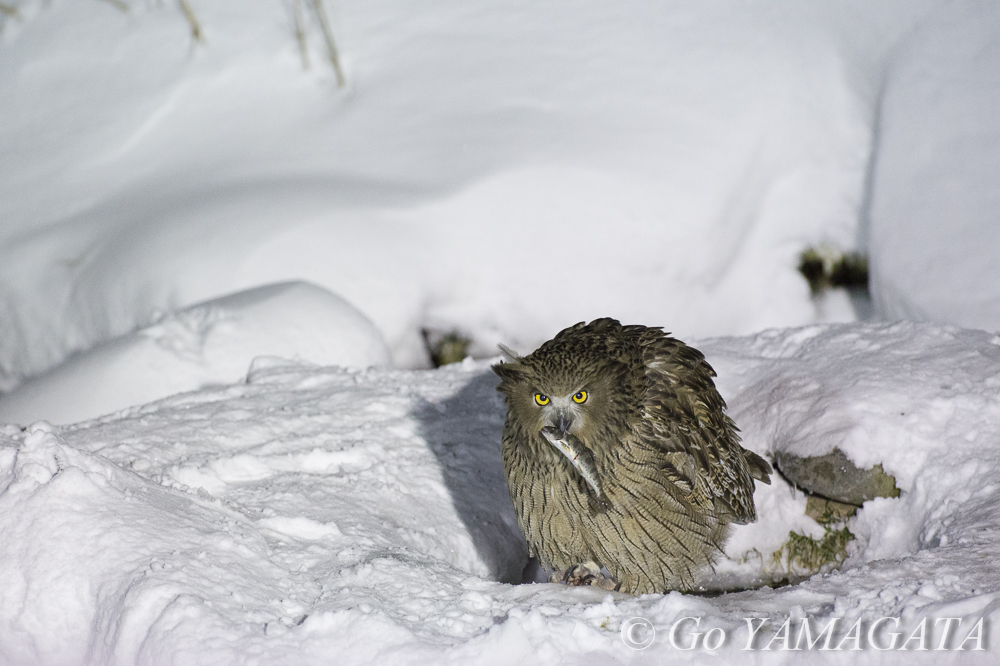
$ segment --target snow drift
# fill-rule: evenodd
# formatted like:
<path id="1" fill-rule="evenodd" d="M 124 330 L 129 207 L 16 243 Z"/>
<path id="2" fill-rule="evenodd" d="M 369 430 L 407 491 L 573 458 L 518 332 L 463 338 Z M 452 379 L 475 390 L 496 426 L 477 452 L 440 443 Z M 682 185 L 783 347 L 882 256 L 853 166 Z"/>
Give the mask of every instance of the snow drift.
<path id="1" fill-rule="evenodd" d="M 389 352 L 373 324 L 343 300 L 321 288 L 301 281 L 258 287 L 162 315 L 156 323 L 76 355 L 48 373 L 31 379 L 10 394 L 0 394 L 0 421 L 23 423 L 43 419 L 56 423 L 72 423 L 212 384 L 229 384 L 244 378 L 255 357 L 273 356 L 347 367 L 385 366 L 390 363 Z"/>
<path id="2" fill-rule="evenodd" d="M 475 340 L 474 354 L 490 356 L 500 340 L 528 350 L 572 322 L 613 314 L 623 320 L 664 323 L 683 337 L 747 333 L 768 327 L 854 319 L 846 299 L 814 303 L 796 269 L 798 253 L 812 243 L 855 246 L 866 202 L 881 77 L 899 39 L 922 22 L 935 3 L 708 5 L 586 3 L 569 12 L 561 2 L 518 2 L 495 8 L 438 0 L 417 5 L 395 1 L 329 5 L 349 84 L 339 91 L 321 58 L 318 26 L 307 24 L 312 67 L 304 73 L 291 26 L 290 4 L 269 0 L 206 3 L 196 9 L 207 41 L 192 44 L 182 13 L 173 5 L 130 1 L 128 14 L 109 3 L 25 0 L 3 26 L 0 65 L 0 189 L 0 334 L 0 385 L 8 389 L 78 351 L 152 323 L 158 314 L 263 284 L 300 279 L 322 286 L 353 304 L 380 329 L 398 366 L 427 365 L 419 328 L 457 329 Z"/>
<path id="3" fill-rule="evenodd" d="M 1000 485 L 1000 338 L 976 331 L 908 325 L 815 327 L 703 342 L 749 448 L 765 454 L 775 446 L 811 452 L 838 446 L 863 463 L 877 460 L 898 477 L 902 497 L 869 501 L 849 525 L 858 537 L 844 569 L 786 587 L 712 597 L 672 594 L 636 597 L 552 584 L 514 585 L 527 558 L 503 482 L 498 443 L 504 410 L 486 364 L 470 362 L 436 371 L 344 370 L 267 362 L 254 369 L 246 383 L 188 393 L 95 421 L 59 428 L 37 423 L 24 432 L 8 426 L 0 456 L 0 530 L 9 537 L 0 546 L 0 659 L 7 663 L 288 663 L 326 663 L 334 652 L 342 663 L 546 663 L 555 658 L 577 663 L 640 657 L 623 644 L 617 630 L 631 616 L 647 617 L 662 634 L 641 656 L 655 661 L 677 656 L 665 633 L 674 622 L 689 615 L 730 635 L 721 652 L 741 651 L 748 638 L 744 617 L 768 618 L 773 632 L 787 617 L 870 621 L 881 616 L 900 617 L 907 628 L 925 617 L 962 619 L 953 650 L 979 617 L 987 617 L 986 645 L 993 644 L 1000 576 L 988 565 L 1000 534 L 995 498 Z M 737 529 L 721 565 L 746 577 L 771 576 L 768 554 L 794 528 L 809 530 L 803 498 L 778 477 L 772 487 L 758 487 L 761 521 Z M 831 663 L 903 663 L 889 652 L 823 652 Z M 929 653 L 963 656 L 963 663 L 990 663 L 991 652 Z M 783 653 L 757 651 L 751 658 L 780 664 Z M 696 664 L 718 658 L 700 649 L 689 655 Z"/>

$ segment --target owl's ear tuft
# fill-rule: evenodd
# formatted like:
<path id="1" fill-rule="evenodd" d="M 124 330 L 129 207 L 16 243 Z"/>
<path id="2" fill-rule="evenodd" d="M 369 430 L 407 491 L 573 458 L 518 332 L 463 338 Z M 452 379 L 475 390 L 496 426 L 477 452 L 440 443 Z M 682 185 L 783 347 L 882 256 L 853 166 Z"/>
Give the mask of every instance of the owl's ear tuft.
<path id="1" fill-rule="evenodd" d="M 519 354 L 503 344 L 499 344 L 498 347 L 503 358 L 500 362 L 491 366 L 491 368 L 502 380 L 496 390 L 505 392 L 510 388 L 511 384 L 516 383 L 523 377 L 524 369 L 520 364 L 522 358 Z"/>
<path id="2" fill-rule="evenodd" d="M 517 363 L 510 363 L 502 361 L 490 367 L 502 380 L 500 384 L 497 388 L 502 391 L 508 388 L 512 384 L 517 382 L 523 377 L 524 369 Z"/>
<path id="3" fill-rule="evenodd" d="M 498 344 L 498 348 L 505 362 L 510 363 L 517 363 L 522 357 L 517 352 L 503 344 Z"/>

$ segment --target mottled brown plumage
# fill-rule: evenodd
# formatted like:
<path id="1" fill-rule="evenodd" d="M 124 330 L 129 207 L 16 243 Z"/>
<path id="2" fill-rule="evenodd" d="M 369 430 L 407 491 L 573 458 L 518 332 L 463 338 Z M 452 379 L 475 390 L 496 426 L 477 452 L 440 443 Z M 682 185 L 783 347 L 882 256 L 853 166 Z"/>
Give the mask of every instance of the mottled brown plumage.
<path id="1" fill-rule="evenodd" d="M 721 549 L 731 524 L 757 520 L 753 499 L 754 478 L 769 483 L 770 465 L 759 456 L 742 448 L 734 425 L 711 378 L 716 375 L 700 352 L 663 333 L 659 327 L 623 326 L 611 318 L 569 327 L 526 357 L 515 357 L 494 366 L 508 406 L 502 453 L 510 494 L 531 554 L 563 573 L 588 560 L 603 565 L 625 593 L 645 593 L 692 589 L 699 571 L 710 565 Z"/>

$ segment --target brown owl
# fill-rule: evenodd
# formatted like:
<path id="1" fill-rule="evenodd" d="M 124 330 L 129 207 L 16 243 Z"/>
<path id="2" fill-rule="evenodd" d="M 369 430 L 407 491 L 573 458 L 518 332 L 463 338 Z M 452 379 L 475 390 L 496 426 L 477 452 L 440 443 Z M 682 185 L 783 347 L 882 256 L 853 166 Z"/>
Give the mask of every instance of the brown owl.
<path id="1" fill-rule="evenodd" d="M 732 524 L 756 521 L 753 478 L 770 484 L 771 467 L 764 459 L 740 446 L 737 431 L 713 382 L 715 374 L 700 352 L 665 334 L 659 327 L 623 326 L 615 319 L 605 318 L 567 328 L 525 358 L 505 350 L 508 361 L 494 365 L 507 406 L 502 452 L 508 488 L 531 554 L 572 582 L 590 582 L 636 594 L 692 589 L 699 571 L 710 565 L 718 554 Z M 610 582 L 598 573 L 602 565 L 610 575 Z"/>

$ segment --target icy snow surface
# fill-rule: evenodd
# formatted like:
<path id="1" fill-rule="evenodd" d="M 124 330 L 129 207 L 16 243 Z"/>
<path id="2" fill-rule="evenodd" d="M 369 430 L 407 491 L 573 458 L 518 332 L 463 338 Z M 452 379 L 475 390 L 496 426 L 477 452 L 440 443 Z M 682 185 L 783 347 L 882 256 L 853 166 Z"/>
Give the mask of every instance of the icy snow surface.
<path id="1" fill-rule="evenodd" d="M 681 654 L 666 639 L 670 625 L 685 616 L 701 617 L 701 630 L 720 626 L 729 636 L 719 651 L 750 663 L 783 663 L 790 653 L 741 650 L 748 638 L 744 617 L 771 618 L 771 634 L 787 618 L 843 618 L 843 632 L 858 618 L 900 617 L 908 628 L 923 617 L 963 619 L 947 646 L 955 648 L 979 617 L 987 616 L 985 644 L 992 649 L 1000 599 L 1000 572 L 990 564 L 1000 543 L 996 503 L 1000 471 L 1000 337 L 980 332 L 916 324 L 814 326 L 703 342 L 749 448 L 765 454 L 775 446 L 810 454 L 838 446 L 863 462 L 880 461 L 899 481 L 902 497 L 869 501 L 850 525 L 858 536 L 844 569 L 794 585 L 708 597 L 675 593 L 637 597 L 553 584 L 514 585 L 527 558 L 503 482 L 498 443 L 504 411 L 485 363 L 471 361 L 436 371 L 353 370 L 269 362 L 254 367 L 247 382 L 176 396 L 110 417 L 59 429 L 39 422 L 25 431 L 7 427 L 0 462 L 0 663 L 331 663 L 553 663 L 658 663 Z M 770 552 L 801 517 L 804 499 L 778 477 L 772 487 L 759 486 L 760 523 L 736 529 L 724 566 L 766 576 Z M 938 663 L 961 657 L 963 663 L 994 663 L 992 652 L 899 653 L 845 650 L 811 654 L 830 663 Z M 623 620 L 643 616 L 662 632 L 642 653 L 624 646 L 618 630 Z M 693 663 L 717 663 L 713 652 L 686 652 Z"/>

